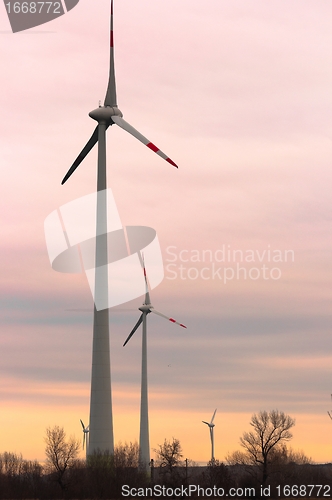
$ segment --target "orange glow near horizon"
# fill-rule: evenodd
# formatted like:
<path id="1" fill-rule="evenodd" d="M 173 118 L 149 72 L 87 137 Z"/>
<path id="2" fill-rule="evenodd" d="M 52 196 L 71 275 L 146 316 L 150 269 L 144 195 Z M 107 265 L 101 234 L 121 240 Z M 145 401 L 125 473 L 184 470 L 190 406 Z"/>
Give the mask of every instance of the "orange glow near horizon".
<path id="1" fill-rule="evenodd" d="M 73 436 L 80 440 L 82 439 L 80 419 L 87 425 L 88 417 L 89 386 L 82 384 L 62 385 L 57 387 L 44 384 L 40 384 L 29 391 L 32 393 L 47 395 L 49 403 L 37 404 L 23 404 L 18 401 L 8 402 L 2 409 L 0 418 L 1 436 L 1 452 L 6 451 L 22 453 L 23 458 L 44 462 L 44 439 L 46 427 L 57 425 L 64 427 L 68 437 Z M 206 426 L 202 423 L 202 419 L 208 419 L 210 415 L 194 412 L 177 412 L 176 409 L 156 411 L 152 409 L 149 414 L 150 422 L 150 438 L 151 458 L 155 456 L 154 449 L 166 439 L 170 440 L 174 437 L 180 440 L 184 457 L 201 464 L 210 460 L 210 438 Z M 288 445 L 295 450 L 301 450 L 316 463 L 326 463 L 331 461 L 332 447 L 326 438 L 332 431 L 331 422 L 327 415 L 291 414 L 297 420 L 293 432 L 293 438 Z M 138 441 L 139 429 L 139 395 L 133 391 L 126 394 L 114 391 L 113 400 L 114 430 L 115 444 Z M 250 430 L 250 413 L 224 413 L 218 408 L 215 420 L 215 457 L 223 462 L 228 454 L 240 448 L 239 439 L 243 432 Z M 67 400 L 68 404 L 60 404 L 59 396 Z M 24 385 L 19 389 L 25 392 L 30 389 Z M 80 456 L 84 459 L 84 453 L 82 449 Z M 150 399 L 153 407 L 154 397 Z M 9 383 L 8 393 L 12 390 Z"/>

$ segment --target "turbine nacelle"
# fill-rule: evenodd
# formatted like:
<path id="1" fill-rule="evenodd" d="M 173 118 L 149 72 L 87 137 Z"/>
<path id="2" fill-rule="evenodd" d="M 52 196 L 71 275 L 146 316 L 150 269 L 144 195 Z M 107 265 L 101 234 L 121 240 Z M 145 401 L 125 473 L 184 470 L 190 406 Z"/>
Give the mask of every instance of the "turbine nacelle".
<path id="1" fill-rule="evenodd" d="M 101 106 L 96 109 L 90 112 L 88 115 L 99 123 L 102 122 L 108 123 L 109 121 L 112 126 L 114 122 L 111 120 L 113 116 L 118 116 L 122 118 L 123 116 L 122 112 L 115 106 L 114 107 L 106 106 Z"/>
<path id="2" fill-rule="evenodd" d="M 150 304 L 143 304 L 142 306 L 138 308 L 140 311 L 147 314 L 151 312 L 151 309 L 153 309 L 153 306 Z"/>
<path id="3" fill-rule="evenodd" d="M 212 428 L 216 425 L 214 424 L 212 424 L 208 422 L 202 421 L 204 423 L 210 427 L 208 428 Z"/>

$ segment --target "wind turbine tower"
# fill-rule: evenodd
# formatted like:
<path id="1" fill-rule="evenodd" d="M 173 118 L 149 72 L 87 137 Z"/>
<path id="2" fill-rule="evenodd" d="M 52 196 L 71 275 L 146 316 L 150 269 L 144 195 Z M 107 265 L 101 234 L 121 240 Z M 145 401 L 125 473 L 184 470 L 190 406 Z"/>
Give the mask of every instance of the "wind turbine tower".
<path id="1" fill-rule="evenodd" d="M 213 423 L 217 409 L 215 409 L 215 410 L 212 417 L 210 422 L 202 421 L 202 422 L 206 424 L 209 428 L 211 443 L 211 461 L 214 461 L 214 430 L 215 424 Z"/>
<path id="2" fill-rule="evenodd" d="M 98 122 L 98 124 L 89 140 L 63 179 L 61 184 L 64 184 L 77 168 L 98 141 L 97 202 L 96 233 L 95 291 L 95 295 L 103 298 L 104 302 L 108 304 L 108 277 L 103 268 L 108 262 L 107 235 L 107 208 L 106 191 L 107 187 L 106 170 L 106 129 L 115 124 L 132 135 L 176 168 L 178 166 L 157 147 L 122 118 L 122 114 L 117 105 L 114 63 L 113 18 L 113 0 L 111 0 L 110 31 L 110 63 L 109 80 L 104 105 L 90 112 L 89 116 Z M 109 318 L 109 309 L 97 310 L 95 305 L 94 310 L 92 363 L 89 430 L 89 455 L 96 451 L 114 453 L 110 363 Z"/>
<path id="3" fill-rule="evenodd" d="M 186 326 L 167 316 L 155 310 L 151 303 L 149 292 L 145 266 L 143 261 L 143 266 L 146 291 L 144 304 L 139 309 L 142 313 L 138 321 L 122 346 L 125 346 L 142 323 L 142 354 L 141 377 L 141 396 L 140 419 L 139 457 L 139 466 L 141 470 L 149 471 L 150 455 L 149 432 L 148 405 L 148 388 L 147 365 L 147 315 L 152 312 L 186 329 Z"/>

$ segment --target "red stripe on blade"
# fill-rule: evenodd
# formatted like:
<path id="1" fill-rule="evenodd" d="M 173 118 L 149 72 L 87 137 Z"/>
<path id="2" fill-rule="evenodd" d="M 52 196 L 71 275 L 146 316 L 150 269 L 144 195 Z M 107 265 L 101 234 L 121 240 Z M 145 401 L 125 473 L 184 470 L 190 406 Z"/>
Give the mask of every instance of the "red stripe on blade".
<path id="1" fill-rule="evenodd" d="M 169 321 L 176 323 L 176 320 L 172 319 L 174 318 L 169 318 Z"/>
<path id="2" fill-rule="evenodd" d="M 179 167 L 169 158 L 167 158 L 166 161 L 169 162 L 169 163 L 177 168 Z"/>
<path id="3" fill-rule="evenodd" d="M 182 327 L 187 328 L 185 325 L 181 324 L 179 325 Z"/>
<path id="4" fill-rule="evenodd" d="M 113 46 L 113 32 L 111 29 L 110 36 L 110 45 L 113 49 L 114 44 Z"/>
<path id="5" fill-rule="evenodd" d="M 158 149 L 153 143 L 149 142 L 147 145 L 147 147 L 149 147 L 152 151 L 157 152 L 159 151 L 159 147 Z"/>

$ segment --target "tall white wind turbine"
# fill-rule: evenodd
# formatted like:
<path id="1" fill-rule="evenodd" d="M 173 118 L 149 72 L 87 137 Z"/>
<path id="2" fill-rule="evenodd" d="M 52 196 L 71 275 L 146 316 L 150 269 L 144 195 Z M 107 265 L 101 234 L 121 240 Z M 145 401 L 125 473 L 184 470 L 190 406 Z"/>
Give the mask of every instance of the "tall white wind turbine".
<path id="1" fill-rule="evenodd" d="M 211 461 L 214 461 L 214 430 L 215 424 L 213 423 L 217 409 L 215 409 L 215 410 L 212 417 L 210 422 L 202 421 L 204 423 L 207 425 L 208 425 L 210 434 L 211 444 Z"/>
<path id="2" fill-rule="evenodd" d="M 106 191 L 107 187 L 106 174 L 106 129 L 115 124 L 128 132 L 172 165 L 178 167 L 172 160 L 122 118 L 122 114 L 117 105 L 114 62 L 113 23 L 113 0 L 111 0 L 110 31 L 110 63 L 109 80 L 104 105 L 90 112 L 89 116 L 98 122 L 98 124 L 89 140 L 63 179 L 62 184 L 66 182 L 98 141 L 97 205 L 96 238 L 95 295 L 102 296 L 107 304 L 108 292 L 108 279 L 107 274 L 103 273 L 100 266 L 107 264 L 107 208 Z M 94 306 L 93 341 L 91 386 L 90 409 L 89 444 L 89 454 L 99 451 L 107 451 L 113 454 L 114 448 L 111 388 L 110 367 L 109 322 L 109 309 L 97 310 Z"/>
<path id="3" fill-rule="evenodd" d="M 152 312 L 186 329 L 186 326 L 167 316 L 155 310 L 151 303 L 149 292 L 145 266 L 143 260 L 143 267 L 146 290 L 144 303 L 139 309 L 142 313 L 138 321 L 122 346 L 125 346 L 134 334 L 140 325 L 143 324 L 142 333 L 142 354 L 141 377 L 141 396 L 140 419 L 139 457 L 139 465 L 141 469 L 147 471 L 149 467 L 150 457 L 149 431 L 148 408 L 148 389 L 147 366 L 147 315 Z"/>

